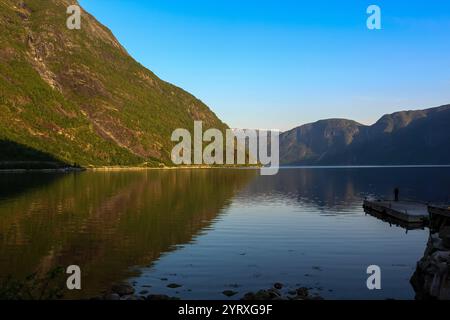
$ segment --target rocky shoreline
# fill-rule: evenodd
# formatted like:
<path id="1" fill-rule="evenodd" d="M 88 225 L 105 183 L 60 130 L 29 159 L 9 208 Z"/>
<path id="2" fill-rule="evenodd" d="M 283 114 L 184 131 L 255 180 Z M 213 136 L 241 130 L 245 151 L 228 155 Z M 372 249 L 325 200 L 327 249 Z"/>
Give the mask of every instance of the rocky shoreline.
<path id="1" fill-rule="evenodd" d="M 423 257 L 417 264 L 416 270 L 410 281 L 416 293 L 416 300 L 450 300 L 450 226 L 443 226 L 439 231 L 431 232 L 429 238 L 425 252 Z"/>
<path id="2" fill-rule="evenodd" d="M 306 300 L 324 300 L 321 296 L 315 294 L 311 294 L 310 289 L 305 287 L 300 287 L 295 290 L 290 290 L 285 294 L 281 291 L 283 288 L 283 284 L 279 283 L 275 283 L 272 288 L 255 292 L 249 292 L 239 299 L 243 301 L 264 301 L 287 300 L 295 301 Z M 120 301 L 118 300 L 131 301 L 152 301 L 175 300 L 180 300 L 179 298 L 161 294 L 150 294 L 147 292 L 136 293 L 134 287 L 126 283 L 121 283 L 112 286 L 112 287 L 109 291 L 102 295 L 94 298 L 91 300 Z M 221 292 L 224 296 L 229 298 L 234 296 L 238 293 L 227 289 L 226 291 Z"/>
<path id="3" fill-rule="evenodd" d="M 287 294 L 282 294 L 281 290 L 283 286 L 279 283 L 275 283 L 273 288 L 265 290 L 260 290 L 255 293 L 254 292 L 250 292 L 244 295 L 244 297 L 240 300 L 253 301 L 262 301 L 285 300 L 293 301 L 310 300 L 323 300 L 322 296 L 311 294 L 309 288 L 304 287 L 300 287 L 294 290 L 287 291 Z"/>

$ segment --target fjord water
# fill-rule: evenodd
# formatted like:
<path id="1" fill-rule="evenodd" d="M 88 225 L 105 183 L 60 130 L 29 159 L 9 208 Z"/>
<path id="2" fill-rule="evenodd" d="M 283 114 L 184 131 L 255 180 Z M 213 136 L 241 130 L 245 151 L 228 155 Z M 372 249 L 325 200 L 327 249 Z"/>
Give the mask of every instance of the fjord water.
<path id="1" fill-rule="evenodd" d="M 0 173 L 0 276 L 11 275 L 19 280 L 36 271 L 44 272 L 57 266 L 80 265 L 82 272 L 82 291 L 66 292 L 66 298 L 85 298 L 97 296 L 117 282 L 126 281 L 134 284 L 137 290 L 189 299 L 225 299 L 224 289 L 238 292 L 232 299 L 241 298 L 246 292 L 269 288 L 276 282 L 284 283 L 285 291 L 303 286 L 327 299 L 414 299 L 414 291 L 408 282 L 425 248 L 429 230 L 406 230 L 365 214 L 361 204 L 365 197 L 391 198 L 393 189 L 399 186 L 402 199 L 450 203 L 450 168 L 441 167 L 399 168 L 284 168 L 275 176 L 260 176 L 257 170 L 220 169 L 127 171 L 115 172 L 88 172 L 64 174 L 38 173 Z M 366 286 L 366 268 L 370 265 L 380 265 L 382 272 L 382 290 L 369 291 Z M 182 286 L 177 288 L 167 288 L 172 283 Z"/>

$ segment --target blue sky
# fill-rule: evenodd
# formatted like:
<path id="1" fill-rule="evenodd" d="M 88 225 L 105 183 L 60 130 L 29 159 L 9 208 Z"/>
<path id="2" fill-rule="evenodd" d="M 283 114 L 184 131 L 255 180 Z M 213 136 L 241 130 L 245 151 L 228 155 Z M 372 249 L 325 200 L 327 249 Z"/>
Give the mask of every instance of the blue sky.
<path id="1" fill-rule="evenodd" d="M 289 129 L 305 123 L 327 118 L 349 118 L 370 125 L 384 114 L 406 109 L 416 109 L 436 106 L 450 102 L 450 0 L 411 1 L 397 0 L 340 0 L 267 0 L 80 0 L 81 5 L 110 29 L 133 57 L 160 77 L 190 92 L 207 104 L 218 116 L 232 127 Z M 366 28 L 366 8 L 373 3 L 381 7 L 382 13 L 382 30 L 370 30 Z"/>

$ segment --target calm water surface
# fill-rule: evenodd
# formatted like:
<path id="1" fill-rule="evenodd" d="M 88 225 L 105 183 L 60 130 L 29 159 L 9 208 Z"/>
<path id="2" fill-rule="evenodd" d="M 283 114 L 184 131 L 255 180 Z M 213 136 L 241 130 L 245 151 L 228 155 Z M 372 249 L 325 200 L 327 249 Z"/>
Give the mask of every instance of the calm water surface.
<path id="1" fill-rule="evenodd" d="M 46 173 L 0 174 L 0 276 L 11 275 L 19 279 L 35 271 L 43 272 L 58 266 L 79 265 L 82 270 L 83 291 L 67 294 L 68 298 L 94 297 L 110 287 L 113 282 L 127 281 L 134 284 L 138 292 L 143 290 L 189 299 L 225 299 L 221 291 L 230 290 L 240 292 L 233 298 L 238 299 L 247 292 L 271 287 L 274 282 L 282 282 L 287 290 L 301 286 L 311 287 L 312 291 L 330 299 L 413 299 L 414 293 L 409 282 L 417 261 L 423 255 L 429 230 L 406 230 L 365 214 L 362 208 L 362 200 L 366 197 L 391 198 L 392 189 L 399 186 L 402 199 L 450 203 L 450 168 L 291 168 L 281 170 L 278 175 L 261 177 L 258 171 L 229 169 L 126 172 L 88 172 L 63 175 Z M 382 268 L 382 291 L 369 291 L 366 287 L 366 267 L 374 263 Z M 170 283 L 183 285 L 176 289 L 167 288 Z"/>

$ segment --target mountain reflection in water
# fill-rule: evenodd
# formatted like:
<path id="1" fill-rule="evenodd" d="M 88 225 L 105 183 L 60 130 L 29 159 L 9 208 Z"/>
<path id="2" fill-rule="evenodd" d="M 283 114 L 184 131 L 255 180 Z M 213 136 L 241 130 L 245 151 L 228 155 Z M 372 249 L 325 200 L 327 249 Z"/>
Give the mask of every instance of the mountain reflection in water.
<path id="1" fill-rule="evenodd" d="M 276 282 L 282 282 L 286 291 L 302 285 L 329 299 L 367 298 L 372 299 L 412 299 L 415 295 L 408 281 L 418 259 L 422 256 L 428 236 L 428 230 L 405 230 L 365 214 L 361 204 L 365 197 L 390 198 L 395 187 L 400 188 L 400 198 L 441 203 L 450 202 L 450 168 L 282 168 L 277 176 L 260 176 L 257 170 L 218 169 L 204 170 L 163 170 L 111 172 L 87 172 L 62 175 L 44 173 L 0 174 L 0 276 L 12 275 L 19 279 L 37 270 L 45 271 L 57 266 L 79 265 L 82 270 L 82 290 L 65 294 L 67 298 L 81 298 L 97 296 L 116 282 L 127 281 L 136 285 L 137 292 L 146 291 L 189 299 L 224 299 L 223 290 L 237 291 L 233 299 L 241 298 L 246 292 L 269 288 Z M 381 265 L 383 274 L 383 291 L 368 291 L 366 285 L 366 267 L 373 264 Z M 182 286 L 177 288 L 168 288 L 171 282 Z"/>

